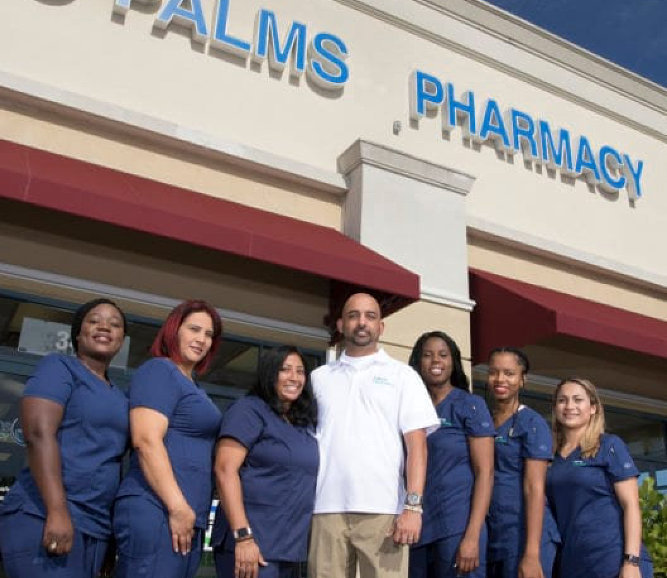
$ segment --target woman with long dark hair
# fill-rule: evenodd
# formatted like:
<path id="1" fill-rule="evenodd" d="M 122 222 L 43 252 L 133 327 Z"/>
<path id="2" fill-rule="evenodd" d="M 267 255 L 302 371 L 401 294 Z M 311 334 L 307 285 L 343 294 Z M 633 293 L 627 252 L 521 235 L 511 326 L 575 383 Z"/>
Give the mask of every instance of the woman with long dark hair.
<path id="1" fill-rule="evenodd" d="M 10 578 L 60 577 L 97 578 L 111 539 L 111 507 L 120 482 L 121 462 L 128 441 L 128 403 L 126 395 L 109 380 L 108 367 L 123 344 L 126 326 L 125 316 L 117 305 L 107 299 L 97 299 L 81 305 L 74 315 L 71 328 L 71 338 L 75 356 L 52 354 L 43 359 L 27 382 L 21 404 L 21 423 L 27 447 L 28 467 L 22 470 L 0 508 L 0 549 L 6 574 Z"/>
<path id="2" fill-rule="evenodd" d="M 641 542 L 642 524 L 638 493 L 637 477 L 639 473 L 624 442 L 617 436 L 605 433 L 604 409 L 594 384 L 588 380 L 574 377 L 563 381 L 557 386 L 553 399 L 553 429 L 556 451 L 553 463 L 547 474 L 547 493 L 563 542 L 560 564 L 560 575 L 564 578 L 651 578 L 653 574 L 650 558 Z"/>
<path id="3" fill-rule="evenodd" d="M 305 359 L 296 347 L 287 346 L 268 351 L 260 360 L 258 381 L 247 397 L 241 398 L 226 411 L 220 430 L 215 466 L 220 502 L 216 517 L 212 542 L 214 546 L 218 578 L 299 578 L 299 564 L 307 558 L 307 539 L 312 515 L 319 462 L 319 453 L 314 434 L 317 423 L 317 408 Z"/>
<path id="4" fill-rule="evenodd" d="M 495 465 L 494 486 L 488 519 L 489 544 L 487 554 L 487 578 L 551 578 L 558 536 L 554 521 L 546 505 L 545 492 L 546 470 L 552 456 L 552 444 L 550 428 L 538 413 L 520 402 L 520 391 L 524 386 L 529 367 L 528 357 L 520 350 L 512 347 L 500 347 L 491 351 L 489 358 L 488 380 L 487 384 L 493 399 L 493 417 L 496 430 L 494 459 Z"/>
<path id="5" fill-rule="evenodd" d="M 421 336 L 414 345 L 409 362 L 421 377 L 430 395 L 440 420 L 440 427 L 427 438 L 428 450 L 426 481 L 424 492 L 422 530 L 419 542 L 410 549 L 409 578 L 451 578 L 463 574 L 472 578 L 483 578 L 486 570 L 486 534 L 485 519 L 488 509 L 493 481 L 493 423 L 485 402 L 479 397 L 470 393 L 468 379 L 463 369 L 460 351 L 453 339 L 442 331 L 432 331 Z"/>
<path id="6" fill-rule="evenodd" d="M 119 552 L 117 578 L 193 578 L 199 565 L 212 494 L 212 455 L 222 415 L 195 379 L 208 369 L 221 339 L 222 325 L 219 315 L 210 304 L 199 300 L 185 301 L 172 310 L 156 337 L 151 349 L 152 359 L 144 363 L 133 375 L 130 387 L 130 423 L 133 448 L 129 472 L 121 484 L 114 510 L 114 526 Z"/>

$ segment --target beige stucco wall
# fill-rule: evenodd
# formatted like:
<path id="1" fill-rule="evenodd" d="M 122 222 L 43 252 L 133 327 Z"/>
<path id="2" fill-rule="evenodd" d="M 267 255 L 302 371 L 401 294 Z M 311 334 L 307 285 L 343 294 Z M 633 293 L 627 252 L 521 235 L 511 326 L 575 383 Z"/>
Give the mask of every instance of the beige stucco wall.
<path id="1" fill-rule="evenodd" d="M 274 177 L 250 172 L 220 160 L 192 152 L 175 149 L 171 146 L 149 143 L 117 131 L 103 131 L 53 112 L 36 111 L 0 101 L 0 138 L 111 168 L 220 198 L 339 230 L 341 222 L 341 195 L 320 191 Z"/>
<path id="2" fill-rule="evenodd" d="M 475 268 L 548 288 L 557 291 L 660 319 L 667 320 L 667 292 L 661 287 L 650 286 L 614 276 L 569 262 L 565 262 L 542 255 L 538 256 L 519 247 L 513 247 L 496 240 L 484 239 L 474 236 L 469 236 L 468 250 L 469 266 Z"/>
<path id="3" fill-rule="evenodd" d="M 294 19 L 306 23 L 310 34 L 324 30 L 338 35 L 348 45 L 351 76 L 342 94 L 324 94 L 303 78 L 297 83 L 269 72 L 266 63 L 260 68 L 193 42 L 188 31 L 179 26 L 160 34 L 153 31 L 155 9 L 132 9 L 124 17 L 112 16 L 112 2 L 74 0 L 66 4 L 3 0 L 5 16 L 0 24 L 0 71 L 176 125 L 184 136 L 192 129 L 286 157 L 334 173 L 338 154 L 359 137 L 397 148 L 415 156 L 438 163 L 444 162 L 477 178 L 466 204 L 469 216 L 494 223 L 634 267 L 665 279 L 667 262 L 660 257 L 666 228 L 667 196 L 660 194 L 667 177 L 664 111 L 602 83 L 592 81 L 526 51 L 523 71 L 512 70 L 513 43 L 470 26 L 470 46 L 454 35 L 469 24 L 418 3 L 386 2 L 382 14 L 376 1 L 357 2 L 358 11 L 344 1 L 320 0 L 301 2 L 273 0 L 260 6 L 275 11 L 283 31 Z M 590 138 L 596 148 L 608 143 L 644 161 L 644 197 L 631 207 L 625 192 L 609 196 L 590 189 L 581 179 L 571 184 L 526 166 L 519 155 L 511 162 L 500 159 L 491 147 L 466 147 L 457 129 L 448 140 L 442 138 L 439 119 L 422 119 L 417 129 L 408 122 L 408 76 L 417 67 L 455 84 L 457 91 L 474 90 L 479 103 L 489 96 L 497 99 L 503 108 L 512 106 L 549 120 L 554 128 L 563 127 Z M 262 183 L 262 187 L 233 180 L 233 187 L 225 186 L 216 171 L 204 166 L 196 173 L 173 158 L 138 152 L 128 143 L 107 149 L 63 135 L 56 143 L 70 154 L 83 156 L 135 172 L 150 173 L 211 194 L 242 197 L 242 201 L 276 211 L 307 195 L 282 195 L 275 183 Z M 232 1 L 229 32 L 247 40 L 252 38 L 252 25 L 260 3 Z M 312 204 L 293 211 L 300 216 L 337 226 L 337 206 L 328 199 L 307 199 Z M 202 0 L 209 27 L 215 10 L 214 0 Z M 392 134 L 392 122 L 398 120 L 404 124 L 399 136 Z M 430 27 L 444 31 L 442 36 L 428 33 Z M 484 49 L 494 57 L 479 56 Z M 7 137 L 18 138 L 8 129 Z"/>
<path id="4" fill-rule="evenodd" d="M 327 30 L 347 43 L 351 78 L 341 93 L 326 93 L 303 77 L 299 82 L 268 70 L 193 41 L 183 26 L 157 32 L 152 28 L 157 9 L 136 4 L 124 17 L 112 14 L 113 1 L 26 2 L 22 0 L 3 0 L 4 17 L 0 22 L 0 137 L 340 230 L 345 187 L 336 165 L 342 152 L 359 137 L 471 176 L 476 180 L 465 200 L 466 215 L 476 228 L 502 226 L 508 240 L 526 234 L 548 246 L 557 246 L 636 271 L 655 282 L 653 286 L 545 257 L 471 236 L 467 253 L 470 265 L 667 320 L 665 284 L 667 265 L 661 250 L 667 240 L 667 196 L 660 193 L 667 178 L 667 125 L 663 109 L 635 95 L 577 73 L 485 29 L 425 3 L 371 0 L 231 1 L 230 33 L 251 41 L 254 17 L 261 7 L 275 11 L 282 32 L 295 19 L 306 24 L 310 35 Z M 569 182 L 525 164 L 521 156 L 503 160 L 490 146 L 466 146 L 460 128 L 444 139 L 439 117 L 409 123 L 408 78 L 415 67 L 455 84 L 457 94 L 473 89 L 479 109 L 485 98 L 495 97 L 503 109 L 512 106 L 550 121 L 553 129 L 563 127 L 590 138 L 595 148 L 607 143 L 644 161 L 644 197 L 631 205 L 626 192 L 606 196 L 580 180 Z M 202 292 L 214 296 L 217 286 L 228 288 L 226 307 L 259 310 L 296 322 L 319 326 L 328 291 L 322 286 L 308 288 L 313 307 L 302 308 L 301 289 L 279 276 L 274 280 L 289 287 L 282 300 L 273 294 L 272 283 L 251 281 L 248 294 L 230 277 L 192 272 Z M 405 358 L 420 332 L 440 328 L 455 336 L 467 361 L 470 357 L 469 313 L 463 309 L 423 300 L 388 319 L 385 343 L 398 357 Z M 74 262 L 77 248 L 61 240 L 24 235 L 3 224 L 6 249 L 0 259 L 43 267 Z M 148 289 L 172 295 L 188 291 L 179 275 L 156 255 L 155 261 L 138 263 L 122 252 L 112 256 L 102 252 L 115 279 L 139 279 Z M 273 171 L 253 170 L 252 163 L 229 162 L 237 150 L 245 155 L 286 161 Z M 327 181 L 326 187 L 299 183 L 280 171 L 294 165 Z M 447 269 L 448 257 L 434 230 L 433 270 Z M 97 264 L 84 253 L 70 273 L 88 276 Z M 212 26 L 216 0 L 202 0 L 208 25 Z M 23 89 L 42 103 L 38 108 L 20 94 Z M 78 108 L 95 108 L 100 116 L 77 113 Z M 398 135 L 391 132 L 394 120 L 403 123 Z M 224 140 L 224 156 L 212 144 Z M 14 88 L 1 90 L 14 78 Z M 140 118 L 142 130 L 133 129 Z"/>

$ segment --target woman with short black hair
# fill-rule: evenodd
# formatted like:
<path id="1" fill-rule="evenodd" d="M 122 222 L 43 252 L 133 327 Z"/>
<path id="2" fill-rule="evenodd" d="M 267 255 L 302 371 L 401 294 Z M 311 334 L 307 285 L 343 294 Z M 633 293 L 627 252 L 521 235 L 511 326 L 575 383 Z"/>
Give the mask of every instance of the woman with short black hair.
<path id="1" fill-rule="evenodd" d="M 71 328 L 72 346 L 76 355 L 51 354 L 40 361 L 34 373 L 27 381 L 21 404 L 21 423 L 27 447 L 28 467 L 22 470 L 0 508 L 0 550 L 6 574 L 10 578 L 60 577 L 97 578 L 111 540 L 111 507 L 120 482 L 121 462 L 128 441 L 128 401 L 125 393 L 112 383 L 107 372 L 113 358 L 122 347 L 126 328 L 125 316 L 118 306 L 110 300 L 102 298 L 90 301 L 78 308 L 74 315 Z"/>

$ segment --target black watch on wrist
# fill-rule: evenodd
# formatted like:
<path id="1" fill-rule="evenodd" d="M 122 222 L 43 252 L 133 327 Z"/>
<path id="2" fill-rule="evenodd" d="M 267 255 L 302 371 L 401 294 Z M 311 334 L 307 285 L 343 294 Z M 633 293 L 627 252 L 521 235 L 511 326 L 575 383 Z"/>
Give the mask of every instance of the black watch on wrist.
<path id="1" fill-rule="evenodd" d="M 638 567 L 640 564 L 640 557 L 632 554 L 625 553 L 623 557 L 624 561 L 630 564 L 631 565 Z"/>
<path id="2" fill-rule="evenodd" d="M 233 531 L 234 539 L 238 542 L 250 539 L 253 537 L 253 533 L 250 527 L 242 527 L 244 528 L 239 528 Z"/>

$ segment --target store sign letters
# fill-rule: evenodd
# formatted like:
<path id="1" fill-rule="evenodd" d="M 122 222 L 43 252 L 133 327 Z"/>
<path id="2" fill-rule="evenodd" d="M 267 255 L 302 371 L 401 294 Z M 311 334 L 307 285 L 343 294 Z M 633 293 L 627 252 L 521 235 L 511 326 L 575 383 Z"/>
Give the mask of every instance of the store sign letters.
<path id="1" fill-rule="evenodd" d="M 554 128 L 549 121 L 535 117 L 516 108 L 502 110 L 497 100 L 489 97 L 484 103 L 478 103 L 472 90 L 457 94 L 453 84 L 416 69 L 410 77 L 410 118 L 416 122 L 425 117 L 440 116 L 444 134 L 460 128 L 468 139 L 477 144 L 489 143 L 510 157 L 519 152 L 529 161 L 571 177 L 581 177 L 611 194 L 626 189 L 630 199 L 635 200 L 642 196 L 642 178 L 644 163 L 609 145 L 597 147 L 585 135 L 576 135 L 564 128 Z M 156 10 L 155 27 L 166 31 L 173 24 L 189 27 L 194 41 L 260 64 L 267 60 L 271 69 L 280 73 L 288 69 L 290 76 L 299 78 L 305 73 L 312 82 L 324 90 L 341 91 L 350 78 L 350 70 L 346 60 L 349 55 L 347 46 L 341 38 L 328 32 L 313 33 L 305 23 L 280 21 L 272 10 L 260 9 L 256 13 L 252 35 L 237 35 L 230 23 L 230 0 L 217 0 L 214 16 L 208 20 L 201 0 L 114 0 L 113 12 L 124 16 L 134 4 L 154 6 Z"/>
<path id="2" fill-rule="evenodd" d="M 133 3 L 148 5 L 161 5 L 153 26 L 166 31 L 173 22 L 191 28 L 193 40 L 203 44 L 210 41 L 212 47 L 244 58 L 251 57 L 253 61 L 260 63 L 267 60 L 271 69 L 281 72 L 291 63 L 289 74 L 298 78 L 305 72 L 309 79 L 325 90 L 340 90 L 349 78 L 349 69 L 345 62 L 348 53 L 346 45 L 338 36 L 327 32 L 316 33 L 309 41 L 307 25 L 299 22 L 291 22 L 288 27 L 280 26 L 274 12 L 261 8 L 256 15 L 252 40 L 235 35 L 230 31 L 229 20 L 230 0 L 219 0 L 214 18 L 211 22 L 207 21 L 201 0 L 148 0 L 114 0 L 114 13 L 125 15 Z"/>
<path id="3" fill-rule="evenodd" d="M 412 74 L 410 81 L 410 117 L 417 122 L 431 111 L 441 115 L 443 131 L 449 133 L 460 125 L 466 137 L 477 143 L 491 142 L 498 149 L 510 155 L 520 152 L 529 160 L 559 170 L 562 174 L 574 177 L 582 176 L 591 184 L 598 185 L 607 192 L 616 192 L 626 188 L 630 199 L 634 200 L 642 196 L 641 180 L 644 164 L 642 160 L 636 160 L 608 145 L 596 149 L 585 135 L 574 137 L 569 130 L 562 128 L 554 130 L 548 121 L 534 118 L 530 115 L 515 108 L 502 111 L 497 100 L 490 98 L 483 105 L 477 106 L 474 92 L 467 91 L 457 97 L 454 85 L 417 69 Z"/>

